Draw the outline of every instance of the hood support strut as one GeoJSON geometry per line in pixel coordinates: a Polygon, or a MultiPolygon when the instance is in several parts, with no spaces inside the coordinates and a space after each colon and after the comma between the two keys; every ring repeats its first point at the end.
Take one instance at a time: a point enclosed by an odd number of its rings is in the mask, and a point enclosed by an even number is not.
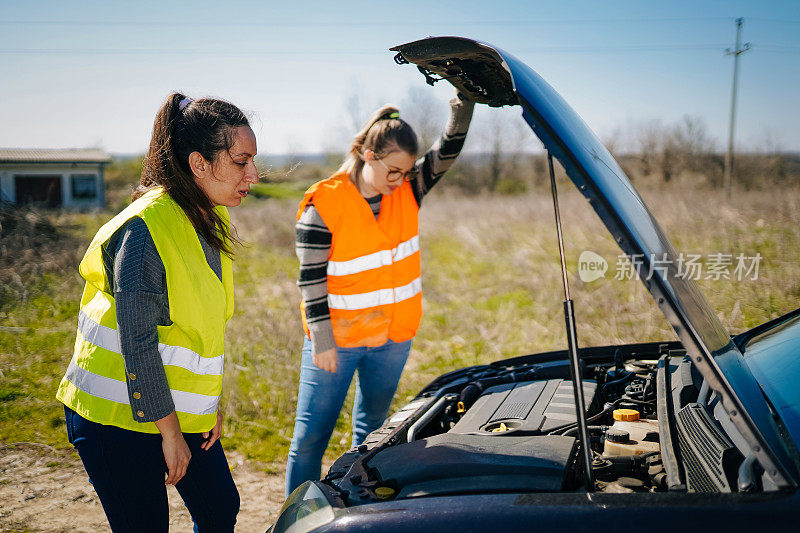
{"type": "Polygon", "coordinates": [[[552,155],[548,150],[547,154],[552,194],[562,273],[562,279],[565,297],[563,301],[570,363],[570,369],[574,394],[579,437],[584,466],[584,481],[587,492],[594,492],[594,478],[592,468],[592,459],[586,415],[586,411],[581,369],[577,345],[577,334],[573,302],[570,295],[561,223],[552,155]]]}

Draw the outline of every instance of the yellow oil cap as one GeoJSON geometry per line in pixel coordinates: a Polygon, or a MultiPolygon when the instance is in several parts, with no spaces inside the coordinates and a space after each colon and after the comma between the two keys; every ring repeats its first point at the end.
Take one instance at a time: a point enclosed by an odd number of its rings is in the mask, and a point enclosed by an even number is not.
{"type": "Polygon", "coordinates": [[[639,411],[632,409],[617,409],[613,411],[613,419],[619,421],[638,421],[640,416],[639,411]]]}
{"type": "Polygon", "coordinates": [[[395,491],[393,488],[386,486],[382,486],[375,488],[375,493],[378,498],[382,500],[391,498],[395,495],[395,491]]]}

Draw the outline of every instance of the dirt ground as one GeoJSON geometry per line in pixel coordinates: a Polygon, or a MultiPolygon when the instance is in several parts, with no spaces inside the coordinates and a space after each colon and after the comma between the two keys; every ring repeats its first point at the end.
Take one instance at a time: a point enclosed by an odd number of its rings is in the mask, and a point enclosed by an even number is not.
{"type": "MultiPolygon", "coordinates": [[[[24,444],[0,447],[0,531],[73,532],[110,532],[99,500],[79,460],[70,455],[42,445],[24,444]]],[[[241,506],[237,521],[236,532],[264,532],[275,520],[283,501],[284,465],[275,465],[282,470],[272,476],[245,461],[236,452],[227,454],[234,479],[240,494],[241,506]]],[[[192,528],[190,516],[175,488],[170,486],[168,492],[170,507],[170,532],[190,532],[192,528]]]]}

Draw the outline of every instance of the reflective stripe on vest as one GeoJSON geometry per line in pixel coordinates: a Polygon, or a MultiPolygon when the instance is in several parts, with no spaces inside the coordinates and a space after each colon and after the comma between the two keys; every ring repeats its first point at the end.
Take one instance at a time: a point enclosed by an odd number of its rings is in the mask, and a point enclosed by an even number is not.
{"type": "MultiPolygon", "coordinates": [[[[158,348],[163,364],[181,367],[195,374],[208,375],[223,375],[224,354],[214,357],[202,357],[188,348],[177,346],[170,346],[159,342],[158,348]]],[[[86,341],[92,344],[121,355],[121,350],[118,333],[115,329],[98,324],[82,311],[79,313],[78,330],[86,341]]]]}
{"type": "Polygon", "coordinates": [[[329,309],[335,309],[356,310],[363,309],[396,303],[411,298],[421,292],[421,278],[417,278],[409,284],[404,286],[393,289],[383,289],[366,293],[347,295],[328,294],[328,299],[329,309]]]}
{"type": "MultiPolygon", "coordinates": [[[[311,200],[332,235],[331,248],[327,265],[327,301],[336,344],[341,347],[378,346],[389,340],[400,342],[413,338],[418,328],[422,313],[420,254],[418,228],[418,207],[410,182],[405,182],[388,195],[383,196],[377,219],[364,198],[346,173],[339,173],[312,186],[306,193],[298,209],[298,220],[311,200]]],[[[305,332],[309,334],[305,313],[301,310],[305,332]]]]}
{"type": "MultiPolygon", "coordinates": [[[[120,381],[93,373],[78,366],[73,358],[64,377],[77,387],[76,388],[94,397],[105,399],[116,403],[129,405],[128,391],[126,382],[120,381]]],[[[171,389],[170,391],[176,411],[197,415],[213,414],[217,412],[220,397],[194,393],[171,389]]]]}
{"type": "Polygon", "coordinates": [[[327,275],[340,276],[354,274],[368,270],[390,265],[395,261],[399,261],[419,251],[419,237],[415,236],[390,250],[384,250],[346,261],[328,261],[327,275]]]}

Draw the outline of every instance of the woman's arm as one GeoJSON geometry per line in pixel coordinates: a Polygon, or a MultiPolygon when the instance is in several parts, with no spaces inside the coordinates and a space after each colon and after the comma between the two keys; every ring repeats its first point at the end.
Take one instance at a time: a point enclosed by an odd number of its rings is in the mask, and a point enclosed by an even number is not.
{"type": "Polygon", "coordinates": [[[331,245],[331,233],[313,204],[309,203],[296,225],[296,251],[300,264],[300,273],[298,283],[305,306],[306,321],[308,325],[314,354],[328,353],[336,348],[327,300],[327,268],[331,245]]]}
{"type": "Polygon", "coordinates": [[[411,182],[418,205],[421,205],[422,199],[441,178],[454,162],[463,147],[474,109],[474,101],[455,98],[450,101],[450,116],[446,127],[442,135],[425,155],[416,161],[415,165],[416,173],[411,182]]]}
{"type": "Polygon", "coordinates": [[[158,325],[170,324],[166,282],[166,273],[146,224],[140,218],[134,218],[128,223],[110,240],[106,249],[105,262],[113,264],[112,290],[114,294],[120,345],[125,365],[129,399],[134,420],[141,422],[154,422],[162,436],[162,450],[168,469],[166,484],[175,484],[184,476],[192,455],[183,437],[158,347],[158,325]]]}
{"type": "Polygon", "coordinates": [[[106,261],[113,260],[113,291],[117,316],[117,324],[121,350],[125,364],[128,393],[133,419],[139,422],[153,422],[163,418],[175,410],[159,350],[157,325],[170,325],[165,269],[146,224],[138,217],[128,222],[109,242],[105,253],[111,252],[106,261]]]}

